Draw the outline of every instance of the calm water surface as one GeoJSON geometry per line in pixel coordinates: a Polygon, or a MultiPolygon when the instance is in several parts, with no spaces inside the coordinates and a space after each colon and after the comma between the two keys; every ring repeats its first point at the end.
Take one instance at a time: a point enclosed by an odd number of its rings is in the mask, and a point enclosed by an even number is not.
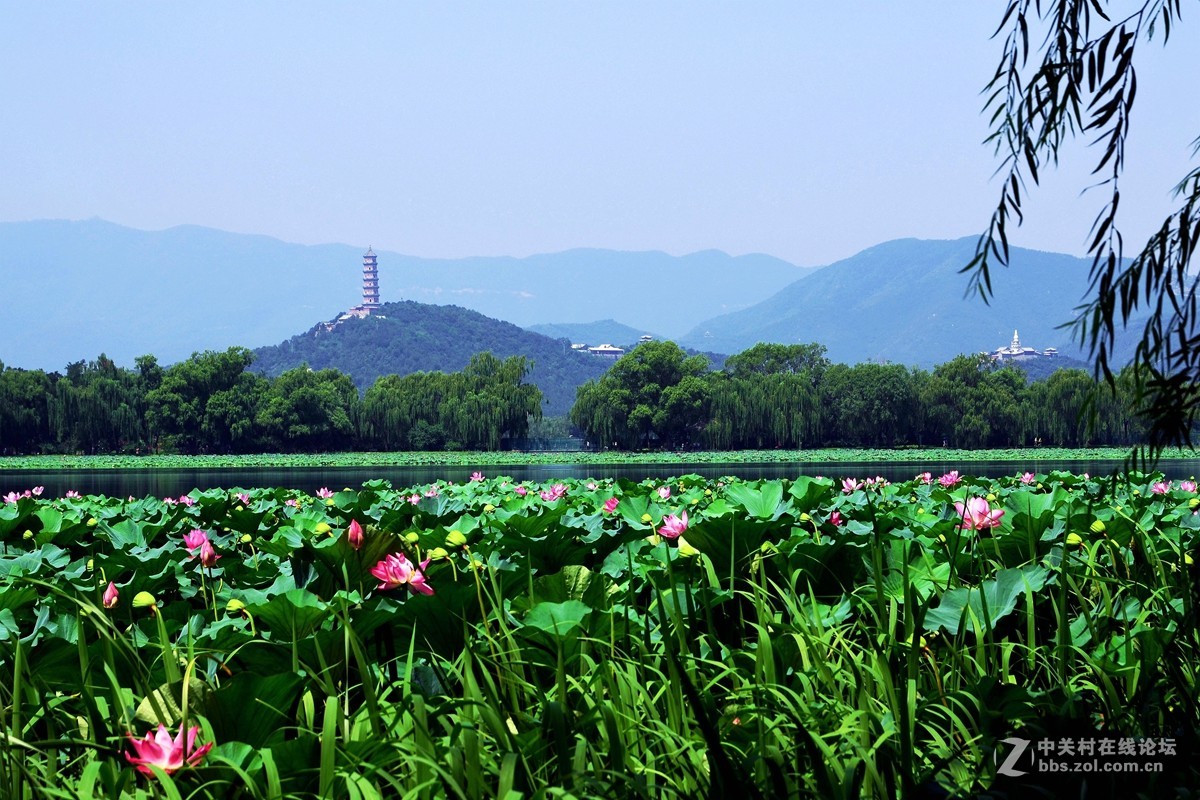
{"type": "MultiPolygon", "coordinates": [[[[43,485],[46,496],[62,496],[68,490],[113,496],[178,496],[194,489],[282,487],[312,492],[321,487],[334,489],[355,488],[369,480],[386,479],[398,488],[426,484],[441,478],[464,483],[476,469],[488,477],[507,476],[516,481],[548,481],[567,478],[621,478],[637,481],[695,474],[710,478],[734,476],[746,479],[794,478],[801,475],[822,475],[840,478],[881,476],[893,481],[907,480],[926,469],[937,476],[955,468],[966,475],[997,477],[1027,472],[1041,473],[1060,469],[1095,475],[1106,474],[1121,468],[1120,461],[1032,461],[1018,462],[957,462],[953,461],[816,463],[812,462],[765,463],[629,464],[588,465],[584,464],[341,468],[146,470],[65,470],[44,472],[0,470],[0,495],[43,485]]],[[[1158,468],[1173,480],[1200,474],[1200,460],[1163,460],[1158,468]]]]}

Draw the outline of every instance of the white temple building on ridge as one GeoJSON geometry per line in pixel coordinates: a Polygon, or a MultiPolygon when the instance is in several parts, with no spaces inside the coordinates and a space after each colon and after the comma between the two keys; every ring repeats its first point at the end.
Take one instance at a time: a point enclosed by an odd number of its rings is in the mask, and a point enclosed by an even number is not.
{"type": "Polygon", "coordinates": [[[1013,339],[1007,347],[999,348],[989,354],[992,359],[998,361],[1018,359],[1052,357],[1057,356],[1057,349],[1053,347],[1040,351],[1032,347],[1022,345],[1019,339],[1018,331],[1014,328],[1013,339]]]}

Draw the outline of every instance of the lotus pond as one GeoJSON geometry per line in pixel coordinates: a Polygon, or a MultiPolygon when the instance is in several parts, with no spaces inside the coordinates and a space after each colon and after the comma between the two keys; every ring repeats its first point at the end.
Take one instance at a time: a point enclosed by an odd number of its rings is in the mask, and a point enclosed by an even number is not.
{"type": "Polygon", "coordinates": [[[354,490],[211,489],[172,499],[18,493],[0,504],[0,680],[0,796],[15,798],[721,797],[975,796],[987,792],[1021,795],[1071,776],[997,774],[1006,737],[1129,741],[1140,766],[1156,753],[1160,772],[1103,776],[1088,796],[1162,796],[1199,783],[1193,756],[1199,724],[1195,562],[1200,503],[1195,485],[1132,472],[1116,482],[1055,472],[995,479],[924,475],[904,481],[815,478],[519,481],[498,477],[400,487],[373,480],[354,490]]]}

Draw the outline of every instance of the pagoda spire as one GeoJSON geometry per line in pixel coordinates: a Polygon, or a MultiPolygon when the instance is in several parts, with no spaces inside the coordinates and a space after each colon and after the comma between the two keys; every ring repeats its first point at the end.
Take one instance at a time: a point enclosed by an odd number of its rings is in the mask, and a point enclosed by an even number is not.
{"type": "Polygon", "coordinates": [[[380,305],[379,296],[377,257],[370,245],[363,257],[363,301],[362,306],[368,313],[379,309],[380,305]]]}

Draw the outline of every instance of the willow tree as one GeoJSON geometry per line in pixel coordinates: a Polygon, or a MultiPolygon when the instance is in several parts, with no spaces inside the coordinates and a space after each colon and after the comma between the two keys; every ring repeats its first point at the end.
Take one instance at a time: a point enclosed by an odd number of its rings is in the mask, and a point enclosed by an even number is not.
{"type": "Polygon", "coordinates": [[[1175,188],[1177,207],[1129,259],[1120,230],[1120,186],[1137,89],[1136,54],[1159,37],[1165,46],[1180,21],[1183,0],[1152,0],[1131,4],[1107,0],[1009,0],[996,36],[1004,43],[1001,61],[987,88],[986,111],[991,113],[991,140],[1001,160],[1002,196],[967,268],[977,293],[986,300],[992,295],[992,265],[1008,265],[1008,227],[1021,224],[1023,197],[1071,146],[1095,147],[1094,172],[1106,197],[1089,234],[1090,295],[1072,323],[1074,335],[1095,359],[1096,371],[1115,391],[1115,364],[1111,363],[1116,334],[1136,317],[1146,316],[1134,357],[1132,376],[1137,408],[1148,422],[1146,455],[1154,460],[1166,445],[1191,443],[1192,429],[1200,412],[1200,336],[1197,331],[1197,273],[1189,271],[1200,235],[1200,167],[1187,170],[1175,188]]]}

